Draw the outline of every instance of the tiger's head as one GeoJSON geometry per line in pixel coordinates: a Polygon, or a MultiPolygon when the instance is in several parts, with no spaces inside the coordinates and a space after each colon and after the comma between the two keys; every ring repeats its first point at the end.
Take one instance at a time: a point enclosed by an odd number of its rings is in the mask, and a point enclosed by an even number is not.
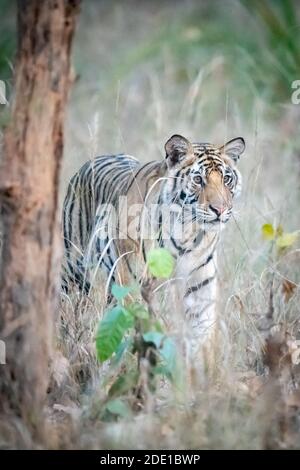
{"type": "Polygon", "coordinates": [[[206,143],[191,143],[185,137],[178,135],[173,135],[165,144],[168,181],[165,194],[169,203],[177,203],[186,208],[193,214],[192,218],[209,230],[214,230],[222,228],[230,218],[232,211],[233,199],[240,193],[242,180],[241,175],[236,166],[237,161],[245,148],[245,141],[241,136],[229,141],[225,145],[219,146],[206,143]]]}

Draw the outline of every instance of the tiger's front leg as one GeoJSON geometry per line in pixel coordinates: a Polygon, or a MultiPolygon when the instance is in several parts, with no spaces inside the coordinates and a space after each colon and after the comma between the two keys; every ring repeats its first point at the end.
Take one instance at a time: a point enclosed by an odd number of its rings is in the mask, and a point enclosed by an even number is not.
{"type": "Polygon", "coordinates": [[[209,278],[201,279],[195,284],[195,279],[188,279],[183,299],[183,301],[185,312],[185,318],[187,333],[190,341],[192,354],[197,354],[201,349],[210,347],[213,340],[217,318],[216,309],[217,283],[216,278],[207,277],[209,278]]]}
{"type": "Polygon", "coordinates": [[[184,313],[184,320],[189,349],[193,356],[204,350],[208,350],[213,349],[213,342],[217,318],[217,289],[216,266],[216,254],[200,258],[193,256],[186,256],[186,260],[184,257],[178,267],[178,275],[182,277],[183,283],[181,290],[182,302],[184,313]]]}

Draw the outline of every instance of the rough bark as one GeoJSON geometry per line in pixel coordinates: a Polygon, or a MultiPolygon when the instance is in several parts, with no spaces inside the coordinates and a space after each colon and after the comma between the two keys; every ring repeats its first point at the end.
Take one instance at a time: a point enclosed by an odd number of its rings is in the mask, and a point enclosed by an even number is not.
{"type": "Polygon", "coordinates": [[[64,112],[70,86],[70,53],[79,0],[18,0],[18,47],[15,70],[15,82],[10,121],[4,135],[4,153],[0,170],[0,197],[3,232],[3,251],[0,269],[0,339],[6,342],[6,366],[1,366],[0,383],[0,415],[19,417],[33,430],[39,431],[43,404],[45,399],[48,381],[48,367],[52,338],[52,324],[55,313],[59,281],[60,249],[58,215],[58,192],[60,168],[63,150],[63,130],[64,112]]]}

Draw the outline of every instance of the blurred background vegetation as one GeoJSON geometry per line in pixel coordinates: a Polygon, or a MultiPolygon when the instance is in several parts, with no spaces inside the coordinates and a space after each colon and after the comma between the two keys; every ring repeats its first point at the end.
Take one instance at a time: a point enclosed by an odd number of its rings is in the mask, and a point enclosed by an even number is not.
{"type": "Polygon", "coordinates": [[[12,77],[12,71],[14,56],[16,48],[16,20],[15,16],[16,12],[16,8],[13,2],[8,1],[10,0],[1,0],[0,4],[1,18],[0,41],[0,73],[1,79],[9,83],[12,77]]]}
{"type": "MultiPolygon", "coordinates": [[[[74,56],[74,65],[77,76],[87,93],[92,94],[100,113],[104,103],[110,107],[119,105],[116,101],[121,98],[122,90],[130,80],[139,82],[148,81],[157,74],[173,85],[167,91],[174,103],[174,112],[179,112],[178,106],[186,104],[178,99],[183,90],[195,81],[189,100],[193,102],[198,97],[194,94],[201,93],[201,101],[209,100],[209,106],[212,111],[208,117],[210,126],[215,122],[214,112],[221,112],[220,102],[225,109],[227,99],[231,97],[238,103],[242,113],[250,118],[254,103],[262,102],[267,111],[278,117],[284,105],[289,105],[291,101],[291,83],[300,76],[300,57],[298,49],[300,41],[299,6],[297,0],[229,0],[225,2],[201,0],[167,1],[107,1],[84,0],[82,4],[82,12],[74,56]],[[199,91],[204,80],[207,89],[199,91]],[[178,97],[171,96],[175,89],[178,97]]],[[[14,56],[16,45],[15,4],[8,0],[1,0],[0,61],[0,75],[10,89],[14,56]]],[[[156,87],[153,82],[149,87],[156,87]]]]}

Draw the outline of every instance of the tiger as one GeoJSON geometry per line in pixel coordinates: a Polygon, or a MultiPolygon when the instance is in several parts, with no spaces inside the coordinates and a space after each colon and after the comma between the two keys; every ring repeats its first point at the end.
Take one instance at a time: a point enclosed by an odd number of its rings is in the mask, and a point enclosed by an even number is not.
{"type": "Polygon", "coordinates": [[[184,318],[196,344],[202,344],[209,336],[216,322],[217,282],[217,248],[222,230],[232,216],[233,201],[241,193],[242,179],[237,163],[245,148],[245,140],[241,137],[234,138],[223,145],[193,142],[176,133],[165,142],[165,159],[141,164],[134,156],[123,154],[100,156],[86,162],[70,180],[63,206],[64,270],[62,285],[66,293],[73,284],[84,294],[88,294],[94,282],[94,273],[99,269],[105,275],[107,296],[114,282],[125,285],[144,279],[147,271],[147,254],[151,248],[166,248],[175,259],[174,275],[166,288],[172,290],[176,308],[182,308],[184,318]]]}

